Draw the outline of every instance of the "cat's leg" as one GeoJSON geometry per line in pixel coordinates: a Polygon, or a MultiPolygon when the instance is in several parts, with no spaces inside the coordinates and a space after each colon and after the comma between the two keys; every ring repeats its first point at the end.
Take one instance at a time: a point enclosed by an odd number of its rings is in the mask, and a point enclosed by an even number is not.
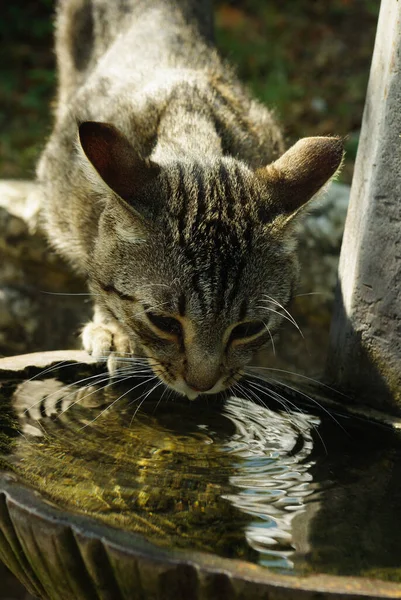
{"type": "Polygon", "coordinates": [[[82,340],[84,349],[96,360],[100,362],[107,362],[107,366],[110,373],[113,374],[117,368],[128,365],[125,361],[120,360],[120,358],[127,358],[135,353],[131,341],[116,321],[107,316],[101,308],[95,306],[93,320],[84,327],[82,333],[82,340]]]}

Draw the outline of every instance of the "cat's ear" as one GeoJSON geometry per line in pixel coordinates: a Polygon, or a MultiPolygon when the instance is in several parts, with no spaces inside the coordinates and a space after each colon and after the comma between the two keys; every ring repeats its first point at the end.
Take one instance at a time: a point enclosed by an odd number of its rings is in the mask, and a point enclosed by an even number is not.
{"type": "Polygon", "coordinates": [[[268,187],[271,203],[268,210],[270,214],[279,214],[289,217],[295,216],[301,207],[305,205],[328,181],[340,167],[344,154],[342,141],[338,138],[332,137],[311,137],[301,139],[296,143],[276,161],[266,167],[257,170],[256,175],[262,179],[268,187]]]}
{"type": "Polygon", "coordinates": [[[99,122],[88,121],[80,124],[79,129],[79,138],[83,151],[88,159],[104,181],[116,194],[128,202],[144,185],[152,180],[159,174],[160,168],[157,164],[149,160],[141,158],[124,135],[113,125],[99,122]]]}

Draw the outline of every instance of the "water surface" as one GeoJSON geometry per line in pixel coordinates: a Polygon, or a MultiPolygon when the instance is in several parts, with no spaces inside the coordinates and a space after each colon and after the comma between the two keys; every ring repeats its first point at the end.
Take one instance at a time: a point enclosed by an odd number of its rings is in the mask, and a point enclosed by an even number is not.
{"type": "Polygon", "coordinates": [[[286,409],[272,401],[268,407],[235,395],[226,399],[202,398],[194,402],[151,395],[140,405],[139,399],[145,396],[114,387],[85,387],[50,377],[5,385],[0,390],[0,465],[16,473],[20,479],[39,491],[45,499],[64,509],[91,516],[116,527],[141,533],[160,546],[194,549],[247,560],[280,572],[302,574],[313,572],[374,576],[398,581],[401,561],[401,540],[398,534],[401,524],[401,444],[396,434],[388,428],[340,414],[331,415],[325,410],[296,408],[296,397],[292,396],[286,409]]]}

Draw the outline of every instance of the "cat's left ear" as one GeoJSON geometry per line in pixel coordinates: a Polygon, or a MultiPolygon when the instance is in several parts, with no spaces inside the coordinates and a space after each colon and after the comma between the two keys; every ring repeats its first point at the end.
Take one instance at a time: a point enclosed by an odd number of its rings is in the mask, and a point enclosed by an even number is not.
{"type": "Polygon", "coordinates": [[[79,127],[79,139],[83,150],[86,156],[106,184],[121,198],[128,201],[147,183],[154,179],[160,173],[160,167],[155,163],[147,159],[140,157],[125,136],[114,125],[98,122],[89,121],[81,123],[79,127]]]}
{"type": "Polygon", "coordinates": [[[324,186],[340,167],[344,153],[342,140],[335,137],[312,137],[301,139],[273,163],[256,171],[256,175],[263,181],[269,191],[270,202],[267,211],[271,216],[282,215],[290,219],[297,214],[302,207],[324,186]]]}

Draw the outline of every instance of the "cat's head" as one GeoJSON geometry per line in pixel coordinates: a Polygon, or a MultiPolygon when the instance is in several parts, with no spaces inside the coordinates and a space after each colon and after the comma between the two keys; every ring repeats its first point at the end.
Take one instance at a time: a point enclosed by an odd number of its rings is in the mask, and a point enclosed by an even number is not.
{"type": "Polygon", "coordinates": [[[262,345],[270,343],[283,318],[297,282],[298,268],[295,230],[299,215],[305,205],[338,169],[343,155],[342,142],[336,138],[320,137],[302,139],[272,164],[254,172],[235,158],[218,157],[197,162],[170,159],[159,165],[141,158],[120,132],[111,125],[87,122],[80,125],[80,142],[87,158],[98,173],[91,176],[98,180],[105,207],[99,223],[99,234],[88,267],[91,288],[96,295],[96,301],[119,323],[141,353],[147,356],[154,371],[166,384],[191,398],[203,393],[215,393],[232,385],[240,376],[243,368],[262,345]]]}

